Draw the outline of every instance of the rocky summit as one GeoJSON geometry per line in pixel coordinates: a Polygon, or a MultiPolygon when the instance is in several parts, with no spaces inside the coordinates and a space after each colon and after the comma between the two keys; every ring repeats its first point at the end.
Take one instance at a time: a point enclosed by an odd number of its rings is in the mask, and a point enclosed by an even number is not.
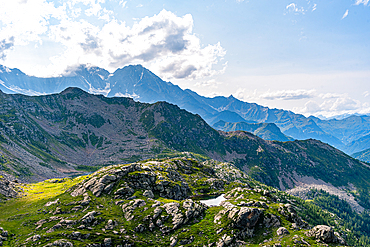
{"type": "Polygon", "coordinates": [[[0,246],[81,246],[96,247],[151,246],[276,246],[346,246],[351,237],[338,216],[329,213],[312,204],[257,182],[231,164],[210,160],[201,162],[185,157],[168,159],[153,159],[135,163],[109,166],[89,175],[72,179],[54,179],[34,184],[18,184],[17,187],[24,190],[14,199],[8,200],[0,206],[0,246]],[[218,202],[209,203],[211,198],[217,198],[218,202]]]}

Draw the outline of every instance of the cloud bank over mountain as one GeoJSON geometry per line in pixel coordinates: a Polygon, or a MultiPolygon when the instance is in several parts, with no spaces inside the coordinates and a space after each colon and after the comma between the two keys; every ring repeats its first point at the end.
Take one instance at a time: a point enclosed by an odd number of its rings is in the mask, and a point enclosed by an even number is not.
{"type": "MultiPolygon", "coordinates": [[[[0,30],[1,37],[8,37],[0,42],[0,58],[5,59],[8,50],[18,46],[34,46],[34,48],[50,43],[60,46],[60,50],[55,49],[50,53],[57,53],[49,57],[50,63],[46,65],[36,65],[23,70],[30,74],[48,76],[61,74],[70,65],[91,64],[105,68],[112,71],[129,64],[143,64],[166,79],[177,78],[193,79],[211,76],[223,72],[224,65],[217,69],[212,66],[220,63],[226,52],[219,42],[215,44],[204,45],[193,31],[193,19],[191,14],[180,16],[164,9],[157,14],[136,20],[132,26],[116,18],[111,6],[103,7],[104,1],[96,1],[74,0],[65,1],[60,5],[42,0],[36,1],[0,1],[3,11],[0,10],[0,19],[2,26],[0,30]]],[[[126,3],[121,1],[119,8],[126,8],[126,3]]]]}
{"type": "Polygon", "coordinates": [[[206,1],[134,0],[64,0],[0,0],[0,63],[10,68],[17,68],[29,75],[47,77],[70,73],[82,64],[103,68],[112,73],[118,68],[128,65],[141,64],[165,80],[170,81],[184,89],[190,89],[205,96],[232,95],[240,99],[274,108],[280,108],[315,116],[324,115],[328,117],[345,113],[370,113],[370,102],[366,94],[370,77],[370,45],[369,0],[348,0],[339,2],[310,0],[276,1],[263,0],[257,1],[206,1]],[[343,95],[336,99],[323,98],[319,96],[330,93],[343,95]]]}

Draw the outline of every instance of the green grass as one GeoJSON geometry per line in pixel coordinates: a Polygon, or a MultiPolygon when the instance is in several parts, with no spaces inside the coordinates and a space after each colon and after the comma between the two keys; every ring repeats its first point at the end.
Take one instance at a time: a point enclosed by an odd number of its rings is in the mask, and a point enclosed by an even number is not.
{"type": "Polygon", "coordinates": [[[38,210],[44,206],[49,200],[54,198],[62,194],[68,189],[81,181],[86,178],[86,176],[73,179],[63,179],[63,183],[52,183],[50,179],[39,183],[31,184],[24,184],[19,187],[23,190],[23,194],[18,198],[7,200],[6,202],[0,203],[0,225],[7,229],[12,233],[17,233],[20,228],[22,228],[22,232],[28,233],[30,230],[21,226],[25,217],[35,219],[42,218],[38,210]]]}
{"type": "MultiPolygon", "coordinates": [[[[70,240],[76,246],[85,246],[90,243],[99,243],[108,237],[112,239],[114,246],[122,243],[122,237],[129,236],[130,241],[135,241],[135,246],[168,246],[170,242],[170,237],[176,234],[179,240],[194,237],[194,242],[186,246],[202,246],[217,242],[224,235],[233,236],[241,230],[231,227],[232,220],[228,218],[228,213],[223,214],[219,225],[214,222],[214,218],[224,208],[220,206],[208,208],[201,216],[191,220],[169,234],[162,234],[157,226],[153,232],[147,230],[141,234],[134,231],[135,227],[142,223],[147,227],[149,223],[144,221],[145,216],[153,214],[155,201],[143,196],[143,189],[135,188],[134,196],[145,201],[146,205],[136,208],[133,212],[134,218],[128,222],[125,218],[121,206],[131,200],[123,200],[123,204],[116,205],[117,201],[123,199],[114,199],[114,193],[104,194],[97,198],[88,190],[91,201],[89,205],[84,208],[85,212],[79,210],[75,212],[71,209],[76,206],[73,202],[82,200],[83,196],[73,198],[68,190],[80,182],[93,176],[100,178],[106,170],[119,169],[124,165],[116,165],[86,176],[70,179],[54,179],[34,184],[26,184],[19,186],[24,191],[21,197],[9,200],[0,204],[0,225],[12,234],[16,234],[16,238],[12,237],[3,246],[16,246],[29,237],[39,233],[42,237],[40,241],[42,246],[57,239],[64,238],[76,230],[84,234],[91,233],[90,237],[84,241],[70,240]],[[56,224],[59,220],[45,223],[37,231],[35,223],[42,219],[49,219],[54,216],[59,216],[65,219],[77,220],[87,213],[94,210],[100,213],[96,217],[97,223],[91,231],[84,229],[77,229],[78,223],[70,228],[59,229],[47,234],[46,231],[56,224]],[[119,232],[122,228],[126,229],[126,234],[116,234],[111,230],[102,231],[109,219],[115,220],[118,225],[114,230],[119,232]],[[45,208],[45,203],[59,199],[59,203],[45,208]],[[64,214],[54,214],[58,207],[64,214]]],[[[306,230],[291,230],[291,224],[277,209],[288,202],[295,206],[299,215],[303,217],[309,216],[312,220],[310,224],[316,224],[319,220],[334,227],[340,231],[343,227],[338,217],[334,218],[329,213],[324,211],[310,202],[304,201],[281,192],[276,192],[267,197],[263,195],[263,190],[272,190],[272,188],[255,181],[246,176],[238,179],[248,183],[238,182],[230,174],[225,181],[223,193],[230,196],[227,201],[237,206],[241,201],[263,201],[268,204],[268,208],[260,208],[266,214],[274,214],[280,218],[281,225],[287,228],[292,234],[281,238],[276,235],[276,227],[267,229],[260,226],[262,219],[256,225],[253,237],[245,239],[249,246],[258,246],[266,240],[268,245],[279,242],[284,246],[289,245],[293,246],[294,236],[304,237],[312,246],[316,246],[315,240],[306,238],[305,234],[306,230]],[[239,187],[245,188],[236,195],[234,189],[239,187]],[[238,198],[241,194],[245,198],[238,198]],[[334,219],[340,222],[335,224],[334,219]],[[275,201],[278,197],[279,201],[275,201]]],[[[174,158],[165,160],[161,163],[148,161],[140,161],[167,181],[170,173],[169,169],[178,173],[183,181],[188,183],[193,196],[196,190],[203,189],[209,194],[222,192],[209,188],[208,178],[216,178],[222,170],[232,174],[238,172],[234,166],[223,163],[208,161],[202,163],[190,158],[174,158]],[[214,174],[206,171],[213,168],[214,174]]],[[[145,167],[144,170],[129,173],[113,187],[113,192],[135,177],[148,172],[145,167]]],[[[164,203],[178,202],[181,206],[183,202],[161,197],[156,193],[155,200],[164,203]]],[[[170,216],[163,224],[171,227],[172,217],[163,211],[161,216],[170,216]]],[[[172,185],[179,185],[181,180],[173,180],[172,185]]],[[[180,206],[180,210],[183,214],[185,209],[180,206]]]]}

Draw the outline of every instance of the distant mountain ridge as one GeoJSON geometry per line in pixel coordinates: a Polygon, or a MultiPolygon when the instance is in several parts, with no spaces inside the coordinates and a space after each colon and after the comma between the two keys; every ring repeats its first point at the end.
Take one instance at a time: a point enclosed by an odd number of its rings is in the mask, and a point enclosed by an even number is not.
{"type": "Polygon", "coordinates": [[[212,159],[231,162],[254,179],[283,190],[293,189],[304,189],[308,186],[316,186],[324,184],[326,189],[335,193],[347,195],[346,191],[358,191],[346,198],[353,209],[360,212],[365,208],[370,208],[369,198],[370,184],[370,170],[369,166],[324,143],[313,139],[282,142],[264,140],[250,133],[243,131],[222,132],[211,127],[198,115],[192,114],[174,105],[163,101],[152,104],[137,102],[130,98],[122,97],[107,98],[101,95],[93,95],[77,88],[69,88],[58,94],[38,96],[11,95],[0,92],[0,172],[11,175],[23,182],[37,181],[53,178],[82,174],[110,164],[119,164],[155,158],[175,157],[174,155],[191,153],[201,160],[212,159]]]}
{"type": "Polygon", "coordinates": [[[284,135],[297,139],[318,139],[350,154],[370,148],[370,141],[364,140],[370,132],[370,116],[352,116],[339,120],[334,119],[324,120],[314,117],[308,117],[285,110],[272,109],[253,103],[249,103],[241,101],[232,96],[228,97],[219,96],[212,98],[201,96],[189,89],[183,90],[179,87],[169,82],[164,81],[141,65],[132,65],[119,69],[112,73],[97,67],[82,65],[66,76],[51,78],[40,78],[27,75],[17,69],[11,69],[0,65],[0,89],[6,93],[21,93],[29,95],[36,95],[58,93],[69,87],[77,87],[94,94],[102,94],[108,97],[121,96],[126,96],[142,102],[152,103],[160,101],[167,101],[191,112],[199,115],[211,125],[221,120],[232,123],[238,122],[257,123],[275,123],[284,135]]]}
{"type": "Polygon", "coordinates": [[[209,126],[199,115],[192,114],[175,105],[164,102],[158,102],[154,104],[141,103],[125,97],[107,98],[101,95],[91,95],[78,88],[69,88],[58,94],[39,96],[10,95],[0,92],[0,169],[26,180],[39,180],[76,173],[78,169],[86,169],[103,164],[114,164],[150,158],[176,151],[181,152],[191,152],[222,161],[231,161],[254,178],[272,186],[282,189],[291,188],[303,176],[311,176],[337,186],[346,186],[351,183],[358,187],[370,188],[370,183],[366,180],[370,175],[370,169],[364,164],[350,157],[328,145],[316,140],[285,142],[267,141],[247,132],[240,131],[228,132],[217,131],[209,126]],[[337,176],[343,177],[337,181],[337,176]]]}
{"type": "Polygon", "coordinates": [[[352,154],[352,158],[353,157],[360,160],[370,163],[370,149],[365,149],[367,150],[363,150],[363,151],[352,154]]]}
{"type": "Polygon", "coordinates": [[[283,134],[277,126],[273,123],[249,123],[243,122],[231,123],[220,120],[212,126],[216,129],[224,131],[235,131],[239,130],[246,131],[250,132],[259,137],[265,140],[273,140],[285,142],[286,141],[293,141],[294,139],[283,134]]]}

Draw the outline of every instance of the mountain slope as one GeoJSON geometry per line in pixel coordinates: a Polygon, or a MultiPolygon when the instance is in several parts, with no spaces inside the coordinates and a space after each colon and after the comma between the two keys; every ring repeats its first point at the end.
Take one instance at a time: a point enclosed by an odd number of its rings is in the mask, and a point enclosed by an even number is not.
{"type": "Polygon", "coordinates": [[[106,167],[90,175],[73,179],[48,180],[41,183],[20,186],[25,190],[24,195],[0,205],[1,244],[9,246],[120,246],[258,246],[262,244],[270,246],[329,246],[342,246],[347,244],[341,235],[350,243],[359,242],[361,235],[347,234],[355,229],[337,216],[321,209],[313,204],[268,187],[253,180],[230,164],[211,161],[199,162],[190,158],[178,158],[174,159],[153,160],[125,165],[118,165],[106,167]],[[221,191],[223,203],[210,208],[198,200],[218,196],[221,191]]]}
{"type": "Polygon", "coordinates": [[[352,158],[353,157],[362,161],[370,163],[370,149],[366,149],[366,150],[352,154],[352,158]]]}
{"type": "Polygon", "coordinates": [[[351,154],[359,152],[364,150],[365,147],[365,150],[370,148],[370,134],[368,134],[354,141],[353,141],[345,146],[345,150],[346,152],[351,154]]]}
{"type": "Polygon", "coordinates": [[[370,116],[362,115],[358,116],[354,115],[340,120],[333,119],[324,121],[314,117],[309,117],[314,121],[326,132],[335,136],[339,139],[348,143],[356,140],[364,136],[369,134],[370,124],[370,116]]]}
{"type": "Polygon", "coordinates": [[[51,78],[40,78],[28,76],[17,69],[10,69],[0,65],[0,90],[6,93],[20,93],[30,95],[37,95],[59,93],[69,87],[77,87],[89,93],[100,94],[111,97],[118,96],[124,96],[133,98],[142,102],[153,103],[159,101],[166,101],[170,103],[175,103],[182,102],[181,107],[186,106],[187,111],[192,111],[196,110],[203,114],[216,113],[210,106],[199,106],[188,93],[186,93],[179,87],[169,82],[165,82],[148,70],[140,65],[128,66],[117,70],[112,74],[101,68],[82,65],[77,68],[66,76],[51,78]]]}
{"type": "MultiPolygon", "coordinates": [[[[370,117],[362,116],[353,116],[339,120],[322,120],[313,117],[307,118],[294,112],[277,109],[271,109],[252,103],[243,102],[233,97],[219,97],[209,98],[201,96],[190,90],[183,90],[169,82],[165,82],[148,70],[139,65],[133,66],[128,66],[118,70],[111,74],[104,69],[82,65],[65,76],[53,78],[40,78],[27,76],[17,69],[10,69],[0,65],[0,89],[7,93],[22,93],[30,95],[57,93],[69,87],[77,87],[94,94],[102,94],[109,97],[120,96],[128,96],[143,102],[153,103],[159,101],[166,101],[174,104],[193,113],[198,114],[210,124],[222,120],[226,122],[238,122],[245,121],[251,123],[275,123],[283,133],[296,139],[307,139],[312,138],[320,140],[347,152],[345,145],[368,134],[370,130],[370,117]]],[[[368,148],[359,143],[359,151],[368,148]]]]}
{"type": "Polygon", "coordinates": [[[266,141],[252,134],[243,131],[229,132],[217,131],[211,127],[198,115],[192,114],[174,105],[163,102],[152,104],[140,103],[128,98],[109,98],[99,95],[92,95],[76,88],[70,88],[59,94],[33,97],[0,93],[0,102],[3,106],[0,110],[0,141],[1,169],[25,181],[42,180],[46,178],[63,177],[86,172],[107,164],[127,163],[138,160],[156,157],[165,157],[178,152],[191,152],[220,161],[232,162],[257,180],[283,190],[292,188],[306,183],[307,178],[316,183],[326,182],[330,186],[341,190],[356,191],[354,195],[364,208],[370,208],[367,201],[368,197],[370,170],[366,164],[352,158],[324,143],[314,140],[287,142],[266,141]]]}
{"type": "Polygon", "coordinates": [[[228,132],[229,131],[235,131],[239,130],[246,131],[250,132],[259,137],[265,140],[269,140],[286,141],[293,141],[294,139],[283,134],[280,130],[275,124],[271,123],[254,123],[238,122],[234,123],[226,122],[221,120],[216,123],[212,126],[216,129],[228,132]]]}
{"type": "Polygon", "coordinates": [[[226,110],[215,114],[212,118],[207,121],[210,125],[212,125],[220,121],[225,121],[233,123],[241,122],[245,122],[244,118],[243,118],[238,114],[234,112],[226,110]]]}

